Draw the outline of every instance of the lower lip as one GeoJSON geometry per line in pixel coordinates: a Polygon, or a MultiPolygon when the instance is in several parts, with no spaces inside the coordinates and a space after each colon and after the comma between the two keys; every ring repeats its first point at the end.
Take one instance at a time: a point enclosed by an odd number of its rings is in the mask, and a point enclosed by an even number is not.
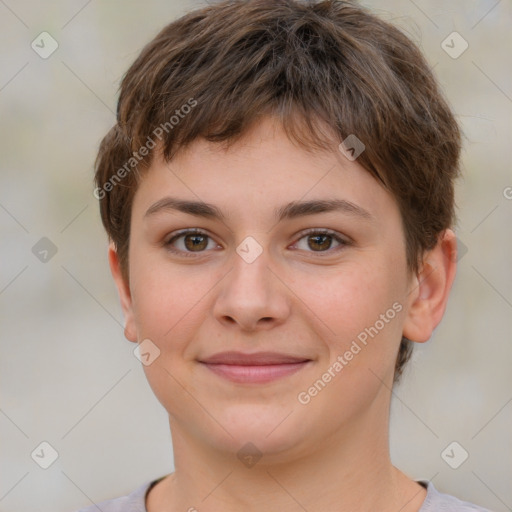
{"type": "Polygon", "coordinates": [[[201,363],[206,367],[213,372],[222,377],[233,382],[242,383],[264,383],[273,381],[293,374],[304,368],[310,361],[303,361],[305,362],[294,363],[256,366],[248,365],[215,364],[201,363]]]}

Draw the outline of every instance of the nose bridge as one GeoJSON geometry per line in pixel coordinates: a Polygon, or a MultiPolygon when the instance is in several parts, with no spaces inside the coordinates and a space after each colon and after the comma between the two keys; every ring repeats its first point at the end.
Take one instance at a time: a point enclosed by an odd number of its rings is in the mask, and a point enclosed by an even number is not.
{"type": "Polygon", "coordinates": [[[233,268],[222,284],[222,289],[216,301],[214,313],[218,320],[234,322],[244,329],[255,329],[259,324],[281,323],[288,314],[288,302],[286,294],[273,274],[267,251],[260,250],[256,251],[249,240],[247,243],[241,242],[233,259],[233,268]]]}
{"type": "Polygon", "coordinates": [[[241,247],[234,258],[234,267],[232,273],[232,284],[235,288],[235,293],[242,294],[248,293],[250,295],[261,295],[260,299],[268,293],[268,286],[271,285],[268,275],[270,272],[268,255],[261,253],[253,259],[247,259],[242,255],[239,254],[241,247]]]}

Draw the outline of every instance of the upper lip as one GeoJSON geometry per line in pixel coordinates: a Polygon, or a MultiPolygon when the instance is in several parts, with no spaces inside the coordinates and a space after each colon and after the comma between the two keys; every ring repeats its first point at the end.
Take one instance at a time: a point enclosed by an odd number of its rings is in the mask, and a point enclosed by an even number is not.
{"type": "Polygon", "coordinates": [[[210,364],[246,365],[247,366],[286,364],[291,364],[309,361],[309,358],[274,352],[258,352],[249,354],[235,351],[225,352],[217,353],[204,359],[200,359],[200,362],[210,364]]]}

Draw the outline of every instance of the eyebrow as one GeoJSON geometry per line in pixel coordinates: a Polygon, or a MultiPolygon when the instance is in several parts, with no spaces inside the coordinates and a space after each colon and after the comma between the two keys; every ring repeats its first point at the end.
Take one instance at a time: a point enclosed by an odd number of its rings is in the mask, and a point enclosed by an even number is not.
{"type": "MultiPolygon", "coordinates": [[[[274,218],[279,222],[285,219],[291,219],[304,216],[330,212],[341,212],[350,215],[362,218],[369,221],[375,220],[374,216],[361,207],[347,200],[341,199],[328,199],[324,200],[294,201],[274,210],[274,218]]],[[[217,220],[225,221],[225,216],[219,208],[214,205],[205,202],[185,200],[171,197],[165,197],[149,207],[144,216],[146,218],[163,211],[174,210],[187,214],[217,220]]]]}

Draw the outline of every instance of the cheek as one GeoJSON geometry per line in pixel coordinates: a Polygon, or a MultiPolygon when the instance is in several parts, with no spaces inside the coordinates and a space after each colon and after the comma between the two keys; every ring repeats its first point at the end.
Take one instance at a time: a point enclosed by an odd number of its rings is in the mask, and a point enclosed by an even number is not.
{"type": "Polygon", "coordinates": [[[385,313],[400,296],[399,291],[400,287],[395,285],[396,279],[391,275],[388,267],[380,272],[378,268],[368,269],[369,265],[350,265],[339,269],[331,275],[319,282],[318,278],[307,278],[300,285],[304,301],[311,309],[326,325],[334,334],[341,334],[345,332],[352,332],[356,329],[361,329],[375,322],[381,313],[385,313]]]}
{"type": "Polygon", "coordinates": [[[303,283],[304,301],[321,321],[321,337],[329,354],[329,359],[331,363],[341,356],[348,362],[346,374],[351,374],[356,370],[370,367],[375,368],[375,372],[389,370],[394,367],[394,361],[401,337],[403,321],[403,294],[401,280],[399,273],[390,269],[402,267],[386,265],[360,265],[352,264],[340,269],[330,278],[323,281],[321,285],[310,280],[303,283]]]}
{"type": "MultiPolygon", "coordinates": [[[[158,252],[149,247],[146,251],[141,250],[130,252],[130,266],[132,305],[136,324],[139,337],[147,337],[154,340],[157,344],[161,344],[166,338],[170,336],[173,330],[179,328],[179,319],[187,316],[187,311],[192,308],[196,288],[192,279],[166,263],[158,252]]],[[[134,240],[133,244],[144,248],[143,241],[134,240]]]]}
{"type": "MultiPolygon", "coordinates": [[[[175,269],[171,271],[163,269],[161,265],[150,265],[146,262],[134,280],[132,294],[134,314],[139,339],[149,339],[156,345],[158,356],[148,365],[143,367],[148,382],[156,397],[165,409],[178,418],[186,418],[195,402],[190,398],[197,394],[190,373],[191,366],[187,360],[186,351],[190,341],[196,337],[198,327],[201,323],[201,298],[210,287],[183,276],[175,269]]],[[[198,409],[197,414],[202,413],[198,409]]]]}
{"type": "Polygon", "coordinates": [[[354,267],[350,271],[328,282],[323,288],[323,293],[317,289],[310,297],[313,309],[329,328],[322,338],[326,351],[326,357],[318,366],[318,374],[303,385],[300,404],[309,399],[309,406],[321,416],[327,407],[337,404],[336,411],[331,417],[333,424],[339,424],[368,407],[378,394],[386,394],[391,383],[402,330],[404,310],[400,293],[399,276],[390,275],[390,271],[376,273],[354,267]]]}
{"type": "Polygon", "coordinates": [[[139,262],[134,258],[134,264],[137,268],[132,284],[132,296],[134,317],[139,340],[149,338],[160,350],[159,363],[174,373],[183,371],[183,363],[193,358],[196,347],[192,341],[197,338],[200,330],[213,306],[212,299],[215,286],[222,278],[224,274],[213,271],[200,271],[192,266],[179,266],[167,264],[161,259],[152,261],[148,258],[139,262]]]}

